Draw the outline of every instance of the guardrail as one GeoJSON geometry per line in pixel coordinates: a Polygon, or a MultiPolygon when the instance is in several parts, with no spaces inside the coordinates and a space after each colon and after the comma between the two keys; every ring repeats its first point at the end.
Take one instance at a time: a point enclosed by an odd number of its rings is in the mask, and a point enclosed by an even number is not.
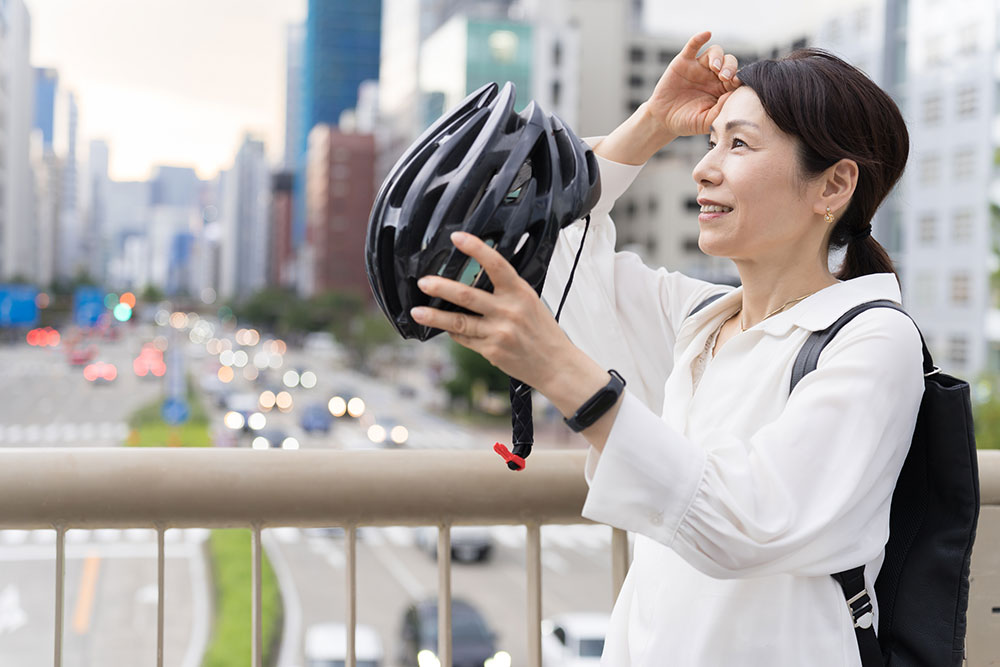
{"type": "MultiPolygon", "coordinates": [[[[260,589],[262,528],[285,526],[345,526],[348,667],[354,667],[354,629],[356,625],[356,535],[358,526],[438,525],[439,658],[443,667],[451,667],[451,598],[450,526],[455,525],[526,525],[526,553],[528,665],[541,666],[541,525],[587,523],[579,514],[586,495],[583,451],[535,452],[526,471],[512,474],[489,452],[451,451],[378,451],[178,449],[54,449],[0,449],[0,529],[56,529],[55,666],[61,667],[62,655],[66,530],[77,528],[153,528],[158,536],[157,667],[163,667],[164,531],[175,527],[248,528],[252,531],[252,664],[259,667],[263,657],[260,589]]],[[[1000,451],[982,451],[980,461],[983,511],[973,564],[973,583],[969,619],[969,665],[993,663],[1000,629],[1000,451]]],[[[615,529],[612,541],[613,592],[619,590],[629,564],[627,535],[615,529]]]]}

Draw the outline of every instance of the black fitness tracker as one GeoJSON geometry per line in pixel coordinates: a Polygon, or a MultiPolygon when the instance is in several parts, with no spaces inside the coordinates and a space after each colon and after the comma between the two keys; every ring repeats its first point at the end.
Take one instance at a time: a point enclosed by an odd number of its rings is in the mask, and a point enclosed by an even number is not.
{"type": "Polygon", "coordinates": [[[592,425],[616,403],[626,384],[624,379],[615,369],[609,369],[611,378],[608,383],[591,397],[569,418],[563,418],[566,425],[575,432],[579,432],[592,425]]]}

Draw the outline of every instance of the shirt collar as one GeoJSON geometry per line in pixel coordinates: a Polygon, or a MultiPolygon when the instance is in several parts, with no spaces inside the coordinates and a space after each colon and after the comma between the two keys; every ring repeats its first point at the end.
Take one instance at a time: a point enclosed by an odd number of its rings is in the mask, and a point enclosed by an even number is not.
{"type": "MultiPolygon", "coordinates": [[[[783,336],[794,326],[813,331],[823,330],[831,325],[850,308],[869,301],[885,299],[901,304],[901,293],[895,274],[889,273],[876,273],[862,276],[826,287],[786,310],[762,321],[747,331],[759,330],[771,335],[783,336]]],[[[743,288],[738,287],[723,296],[690,319],[703,323],[723,313],[731,314],[741,305],[743,288]]]]}

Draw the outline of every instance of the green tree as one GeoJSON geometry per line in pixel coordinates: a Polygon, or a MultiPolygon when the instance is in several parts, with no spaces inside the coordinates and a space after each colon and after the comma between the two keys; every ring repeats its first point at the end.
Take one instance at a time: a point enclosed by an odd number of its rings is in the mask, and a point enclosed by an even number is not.
{"type": "Polygon", "coordinates": [[[451,353],[455,366],[455,375],[445,383],[444,387],[453,401],[457,399],[464,399],[470,406],[475,407],[480,398],[479,394],[484,391],[505,393],[509,391],[509,377],[479,354],[456,343],[451,343],[451,353]]]}

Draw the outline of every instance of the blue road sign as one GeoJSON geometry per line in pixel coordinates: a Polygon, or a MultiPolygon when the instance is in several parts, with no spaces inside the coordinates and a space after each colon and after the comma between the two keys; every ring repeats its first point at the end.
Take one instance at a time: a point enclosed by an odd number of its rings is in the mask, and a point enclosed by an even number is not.
{"type": "Polygon", "coordinates": [[[37,326],[39,319],[38,307],[36,301],[38,293],[38,289],[32,286],[22,285],[0,285],[0,327],[30,327],[37,326]]]}
{"type": "Polygon", "coordinates": [[[178,425],[187,421],[189,417],[189,407],[184,399],[170,398],[165,401],[161,411],[163,419],[170,425],[178,425]]]}

